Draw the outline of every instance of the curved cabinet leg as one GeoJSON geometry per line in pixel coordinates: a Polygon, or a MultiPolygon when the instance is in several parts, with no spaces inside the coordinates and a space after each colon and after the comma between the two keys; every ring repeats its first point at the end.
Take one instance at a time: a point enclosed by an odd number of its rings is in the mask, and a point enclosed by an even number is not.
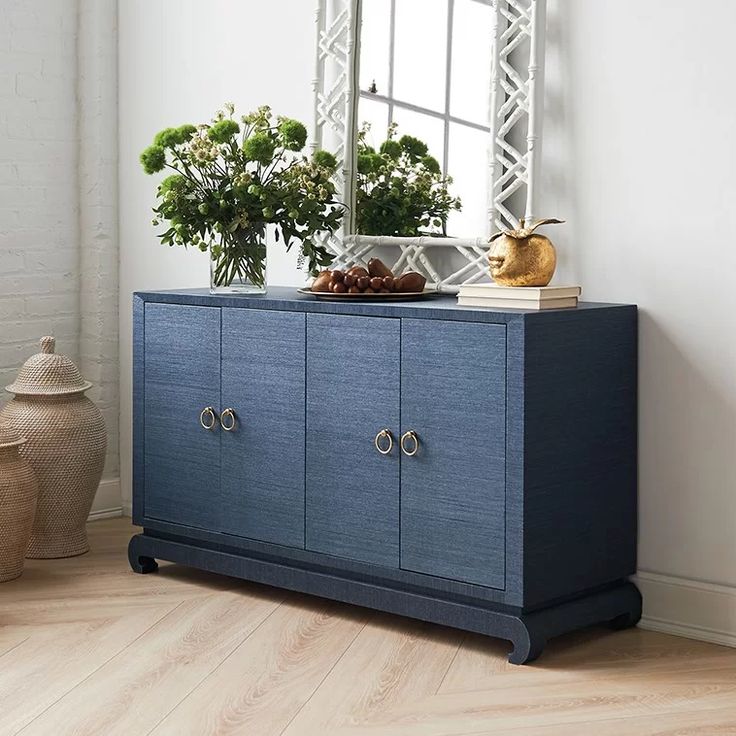
{"type": "Polygon", "coordinates": [[[139,539],[140,535],[136,535],[131,538],[128,547],[128,559],[132,570],[139,574],[145,574],[155,572],[158,568],[157,562],[152,558],[146,555],[140,554],[139,546],[139,539]]]}
{"type": "Polygon", "coordinates": [[[546,638],[538,629],[522,619],[517,619],[518,624],[515,628],[516,630],[512,636],[511,640],[514,647],[507,660],[512,664],[521,665],[534,661],[540,656],[546,644],[546,638]]]}
{"type": "Polygon", "coordinates": [[[640,593],[633,583],[628,583],[621,589],[621,598],[623,611],[608,621],[609,627],[614,630],[621,630],[633,627],[639,622],[642,614],[642,598],[640,593]]]}

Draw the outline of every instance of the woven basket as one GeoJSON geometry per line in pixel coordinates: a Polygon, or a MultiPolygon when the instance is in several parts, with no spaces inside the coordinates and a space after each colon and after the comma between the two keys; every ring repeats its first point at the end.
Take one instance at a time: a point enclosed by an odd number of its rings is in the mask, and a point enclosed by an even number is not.
{"type": "Polygon", "coordinates": [[[38,485],[31,466],[19,453],[19,449],[25,441],[17,430],[6,424],[0,424],[0,583],[19,577],[23,570],[25,556],[33,524],[38,492],[38,485]]]}
{"type": "Polygon", "coordinates": [[[68,358],[54,353],[55,342],[53,337],[44,337],[41,341],[42,352],[30,358],[22,368],[17,379],[7,390],[17,395],[0,411],[0,419],[18,429],[28,439],[19,452],[31,463],[39,484],[38,503],[30,542],[26,556],[30,558],[55,558],[79,555],[89,551],[85,525],[103,470],[106,451],[106,432],[103,418],[96,406],[82,393],[92,385],[83,380],[77,368],[68,358]]]}

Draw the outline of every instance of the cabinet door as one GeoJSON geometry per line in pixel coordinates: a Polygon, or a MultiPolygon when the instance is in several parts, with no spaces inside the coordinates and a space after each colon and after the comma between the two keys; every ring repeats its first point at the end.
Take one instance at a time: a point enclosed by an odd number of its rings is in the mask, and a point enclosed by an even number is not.
{"type": "Polygon", "coordinates": [[[395,438],[399,423],[400,320],[382,318],[308,314],[307,319],[307,402],[306,545],[309,550],[397,568],[399,564],[399,463],[397,446],[386,456],[375,450],[374,439],[380,430],[389,429],[395,438]]]}
{"type": "Polygon", "coordinates": [[[216,424],[210,431],[200,425],[200,412],[209,405],[217,412],[220,404],[220,309],[216,308],[148,303],[145,307],[144,490],[144,516],[215,531],[218,527],[220,478],[220,434],[216,424]]]}
{"type": "MultiPolygon", "coordinates": [[[[222,309],[222,409],[232,408],[236,416],[233,431],[221,431],[223,530],[228,533],[278,544],[304,548],[305,315],[300,313],[245,309],[222,309]]],[[[230,426],[230,419],[225,418],[225,426],[230,426]]]]}
{"type": "MultiPolygon", "coordinates": [[[[504,326],[449,321],[404,319],[402,323],[401,410],[402,432],[416,431],[419,451],[413,456],[401,455],[401,566],[405,569],[503,589],[505,580],[505,445],[506,345],[504,326]]],[[[405,446],[410,453],[415,445],[409,439],[405,446]]]]}

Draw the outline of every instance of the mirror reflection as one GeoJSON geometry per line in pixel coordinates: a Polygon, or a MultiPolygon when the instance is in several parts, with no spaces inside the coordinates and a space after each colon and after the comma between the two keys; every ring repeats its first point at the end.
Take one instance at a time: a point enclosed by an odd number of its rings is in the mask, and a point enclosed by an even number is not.
{"type": "Polygon", "coordinates": [[[489,116],[492,16],[491,0],[362,0],[359,54],[359,95],[357,116],[356,231],[362,235],[479,237],[488,234],[489,116]]]}

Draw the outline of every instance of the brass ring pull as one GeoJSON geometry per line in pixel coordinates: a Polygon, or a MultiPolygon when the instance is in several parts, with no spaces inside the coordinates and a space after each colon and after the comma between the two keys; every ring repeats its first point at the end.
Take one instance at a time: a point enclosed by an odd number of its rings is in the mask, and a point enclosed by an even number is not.
{"type": "Polygon", "coordinates": [[[217,416],[215,411],[213,407],[207,407],[204,408],[200,414],[200,423],[202,427],[206,430],[213,430],[217,422],[217,416]]]}
{"type": "Polygon", "coordinates": [[[388,455],[391,451],[393,447],[393,437],[389,429],[381,429],[376,436],[374,440],[374,444],[379,453],[383,455],[388,455]],[[387,443],[381,444],[382,439],[387,439],[387,443]]]}
{"type": "Polygon", "coordinates": [[[410,457],[416,455],[419,448],[419,442],[417,434],[413,430],[409,430],[401,436],[400,445],[401,449],[405,455],[410,457]],[[408,450],[405,444],[406,440],[412,440],[414,444],[412,449],[408,450]]]}
{"type": "Polygon", "coordinates": [[[236,427],[237,419],[234,410],[231,408],[227,408],[223,410],[220,416],[220,423],[223,430],[228,432],[233,431],[236,427]]]}

